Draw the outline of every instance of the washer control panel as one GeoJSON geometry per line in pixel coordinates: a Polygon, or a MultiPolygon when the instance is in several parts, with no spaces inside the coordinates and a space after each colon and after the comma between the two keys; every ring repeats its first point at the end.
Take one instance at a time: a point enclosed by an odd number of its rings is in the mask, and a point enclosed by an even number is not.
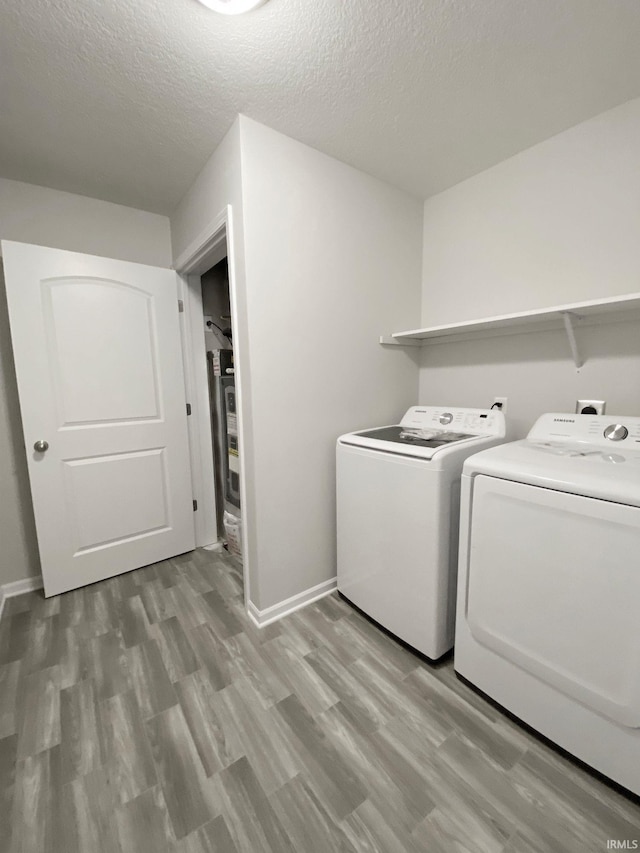
{"type": "Polygon", "coordinates": [[[504,414],[498,410],[470,408],[414,406],[407,411],[400,424],[404,429],[433,430],[441,431],[445,429],[470,435],[493,436],[505,436],[505,423],[504,414]]]}
{"type": "Polygon", "coordinates": [[[575,443],[587,443],[591,445],[608,445],[612,442],[630,449],[640,450],[640,417],[626,416],[612,419],[611,415],[602,415],[598,416],[561,413],[548,413],[539,417],[527,436],[528,440],[547,442],[569,441],[575,443]]]}

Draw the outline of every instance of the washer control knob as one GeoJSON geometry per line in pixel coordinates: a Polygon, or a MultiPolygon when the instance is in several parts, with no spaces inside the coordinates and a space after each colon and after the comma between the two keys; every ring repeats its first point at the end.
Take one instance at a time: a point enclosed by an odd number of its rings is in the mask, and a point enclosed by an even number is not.
{"type": "Polygon", "coordinates": [[[606,427],[604,431],[604,437],[612,441],[619,441],[628,437],[628,429],[624,425],[618,424],[613,424],[606,427]]]}
{"type": "Polygon", "coordinates": [[[450,424],[451,423],[453,419],[453,415],[450,413],[443,413],[439,418],[439,422],[444,425],[450,424]]]}

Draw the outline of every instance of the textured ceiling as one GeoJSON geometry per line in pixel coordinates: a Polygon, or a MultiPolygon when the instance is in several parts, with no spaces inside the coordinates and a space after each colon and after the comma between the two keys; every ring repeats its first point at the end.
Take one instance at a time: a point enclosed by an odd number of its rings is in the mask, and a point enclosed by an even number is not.
{"type": "Polygon", "coordinates": [[[237,17],[218,16],[193,0],[0,0],[0,175],[164,213],[174,208],[239,112],[422,197],[435,193],[533,144],[640,93],[640,1],[631,0],[273,0],[249,15],[237,17]]]}

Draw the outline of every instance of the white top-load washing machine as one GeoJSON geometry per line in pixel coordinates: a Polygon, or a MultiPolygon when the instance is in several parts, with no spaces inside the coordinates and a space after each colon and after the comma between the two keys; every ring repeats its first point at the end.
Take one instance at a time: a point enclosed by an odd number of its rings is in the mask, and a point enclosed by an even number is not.
{"type": "Polygon", "coordinates": [[[431,659],[437,659],[452,647],[455,606],[455,575],[457,556],[459,485],[463,461],[470,455],[505,439],[505,416],[498,410],[489,410],[416,406],[408,410],[400,424],[343,435],[337,441],[337,582],[340,593],[400,639],[431,659]]]}
{"type": "Polygon", "coordinates": [[[483,452],[465,462],[462,484],[455,660],[456,671],[521,719],[578,758],[640,795],[640,418],[551,414],[540,417],[526,439],[483,452]]]}

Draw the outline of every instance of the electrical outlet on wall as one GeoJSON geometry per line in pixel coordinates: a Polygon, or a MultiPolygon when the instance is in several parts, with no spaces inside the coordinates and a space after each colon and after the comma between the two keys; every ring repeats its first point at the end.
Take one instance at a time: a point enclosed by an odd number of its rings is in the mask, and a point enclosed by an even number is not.
{"type": "Polygon", "coordinates": [[[605,414],[606,406],[606,401],[600,400],[577,400],[575,412],[581,414],[593,415],[594,414],[601,415],[605,414]]]}
{"type": "Polygon", "coordinates": [[[493,399],[492,408],[501,409],[502,413],[506,415],[508,398],[504,397],[494,397],[493,399]]]}

